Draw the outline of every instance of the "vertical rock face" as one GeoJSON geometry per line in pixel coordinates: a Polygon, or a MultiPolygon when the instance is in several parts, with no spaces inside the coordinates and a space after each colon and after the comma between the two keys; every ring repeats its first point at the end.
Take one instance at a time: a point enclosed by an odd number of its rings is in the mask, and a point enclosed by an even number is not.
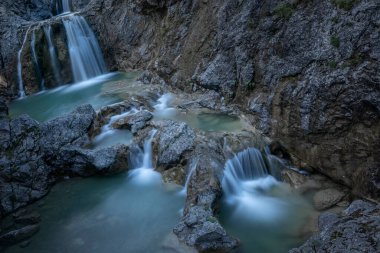
{"type": "Polygon", "coordinates": [[[186,90],[195,90],[199,87],[216,90],[224,96],[227,101],[238,105],[253,116],[252,123],[264,132],[284,143],[289,149],[321,172],[353,188],[360,195],[379,200],[379,169],[380,145],[378,141],[380,136],[380,92],[378,88],[380,81],[380,27],[380,7],[376,1],[349,1],[344,5],[334,1],[239,1],[226,0],[210,1],[129,1],[97,0],[90,3],[84,12],[97,34],[111,68],[116,69],[148,68],[156,72],[169,83],[186,90]]]}

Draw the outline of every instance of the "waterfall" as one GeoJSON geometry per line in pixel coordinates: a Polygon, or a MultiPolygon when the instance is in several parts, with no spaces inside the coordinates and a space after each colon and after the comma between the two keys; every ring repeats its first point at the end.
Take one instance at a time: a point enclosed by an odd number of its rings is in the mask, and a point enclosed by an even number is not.
{"type": "Polygon", "coordinates": [[[274,195],[272,195],[278,191],[283,192],[287,192],[286,187],[274,177],[270,173],[271,170],[275,170],[275,168],[269,168],[265,162],[264,158],[259,150],[255,148],[249,148],[239,153],[226,162],[222,184],[225,197],[228,204],[235,207],[236,209],[237,216],[239,216],[258,219],[264,221],[275,221],[275,219],[281,217],[281,208],[285,203],[274,195]]]}
{"type": "Polygon", "coordinates": [[[72,15],[64,19],[63,21],[66,32],[68,43],[69,53],[71,61],[71,65],[74,78],[74,81],[77,82],[83,81],[96,76],[106,73],[106,68],[102,53],[99,46],[96,38],[94,34],[83,17],[79,16],[72,15]]]}
{"type": "Polygon", "coordinates": [[[24,85],[22,77],[22,66],[21,57],[22,51],[27,40],[28,35],[30,28],[31,30],[31,25],[27,30],[25,35],[24,38],[22,45],[19,51],[18,50],[17,60],[18,58],[17,68],[17,72],[19,88],[19,96],[20,98],[25,97],[26,93],[25,95],[24,85]]]}
{"type": "Polygon", "coordinates": [[[134,179],[133,181],[139,184],[144,184],[157,183],[161,182],[161,177],[160,173],[156,172],[153,167],[152,158],[153,160],[152,149],[152,142],[157,130],[152,129],[147,140],[145,140],[142,151],[137,145],[132,149],[130,155],[130,166],[134,169],[130,171],[130,177],[134,179]]]}
{"type": "Polygon", "coordinates": [[[71,0],[57,0],[52,0],[52,4],[54,7],[54,1],[55,1],[55,9],[57,14],[62,14],[71,12],[71,0]]]}
{"type": "Polygon", "coordinates": [[[187,189],[190,182],[192,176],[196,169],[198,162],[198,160],[194,162],[192,163],[194,164],[190,165],[190,171],[188,173],[184,187],[180,193],[180,194],[185,195],[187,194],[187,189]]]}
{"type": "Polygon", "coordinates": [[[132,108],[131,110],[121,114],[112,116],[107,124],[102,127],[101,132],[101,133],[94,138],[93,145],[96,147],[107,147],[108,145],[119,144],[130,144],[132,139],[131,133],[127,130],[114,129],[112,126],[113,122],[114,123],[118,120],[136,113],[140,111],[135,108],[132,108]]]}
{"type": "Polygon", "coordinates": [[[53,71],[54,77],[57,84],[62,84],[62,78],[60,72],[60,65],[57,56],[56,50],[53,42],[52,35],[52,30],[50,25],[43,27],[43,28],[48,45],[49,51],[50,60],[53,71]]]}
{"type": "Polygon", "coordinates": [[[244,181],[262,178],[269,175],[268,170],[263,157],[260,151],[255,148],[250,148],[241,152],[236,155],[226,163],[223,181],[223,188],[225,192],[229,195],[238,194],[243,191],[242,184],[241,182],[244,181]]]}
{"type": "Polygon", "coordinates": [[[44,83],[44,79],[40,66],[36,52],[35,45],[36,36],[35,33],[35,29],[32,34],[31,43],[32,60],[34,64],[39,82],[39,88],[40,90],[44,90],[45,88],[44,83]]]}
{"type": "Polygon", "coordinates": [[[154,115],[159,118],[170,118],[176,114],[176,109],[172,107],[170,107],[170,103],[173,101],[174,97],[169,93],[165,93],[167,94],[163,94],[158,100],[158,104],[154,105],[155,112],[154,110],[154,115]]]}

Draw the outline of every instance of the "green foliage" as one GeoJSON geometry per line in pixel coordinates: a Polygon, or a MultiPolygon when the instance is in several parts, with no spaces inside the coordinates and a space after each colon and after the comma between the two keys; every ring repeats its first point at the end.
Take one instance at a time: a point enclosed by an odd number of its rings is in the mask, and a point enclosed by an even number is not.
{"type": "Polygon", "coordinates": [[[330,40],[330,44],[335,47],[338,48],[339,48],[340,44],[340,40],[339,38],[335,36],[331,36],[330,40]]]}
{"type": "Polygon", "coordinates": [[[356,55],[352,57],[349,61],[350,65],[352,66],[356,66],[363,62],[364,58],[364,56],[363,55],[359,53],[359,54],[356,55]]]}
{"type": "Polygon", "coordinates": [[[294,11],[294,6],[290,4],[286,3],[287,4],[282,4],[276,8],[275,13],[280,17],[284,19],[289,19],[292,15],[294,11]]]}
{"type": "Polygon", "coordinates": [[[332,0],[332,3],[339,8],[344,10],[347,11],[351,10],[356,2],[358,1],[356,0],[332,0]]]}
{"type": "Polygon", "coordinates": [[[338,64],[335,60],[333,60],[328,63],[328,64],[331,69],[336,69],[338,64]]]}

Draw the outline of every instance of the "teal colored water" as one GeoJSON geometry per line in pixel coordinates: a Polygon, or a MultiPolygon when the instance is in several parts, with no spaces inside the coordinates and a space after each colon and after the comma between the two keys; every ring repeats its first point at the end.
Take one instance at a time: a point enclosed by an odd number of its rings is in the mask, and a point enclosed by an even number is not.
{"type": "Polygon", "coordinates": [[[311,220],[316,214],[311,204],[304,198],[294,193],[288,185],[277,181],[270,177],[244,182],[243,185],[244,190],[240,195],[223,199],[220,219],[222,224],[228,233],[240,239],[241,243],[241,248],[235,252],[242,253],[286,253],[291,249],[301,245],[310,235],[307,230],[311,220]]]}
{"type": "Polygon", "coordinates": [[[7,249],[5,253],[103,253],[107,252],[118,253],[140,253],[154,252],[161,253],[166,252],[161,246],[166,237],[180,219],[179,210],[183,207],[184,197],[177,192],[181,189],[175,186],[162,184],[159,178],[153,183],[143,184],[130,175],[123,174],[119,176],[82,179],[74,179],[62,182],[54,187],[47,197],[42,200],[43,205],[38,208],[42,219],[40,231],[33,237],[28,247],[22,248],[17,245],[7,249]]]}
{"type": "Polygon", "coordinates": [[[22,114],[27,114],[38,121],[43,122],[56,117],[70,112],[80,105],[87,104],[91,104],[95,110],[99,109],[103,106],[122,101],[123,94],[128,93],[128,85],[134,82],[140,74],[139,72],[132,72],[130,73],[112,73],[104,75],[79,83],[71,85],[66,85],[50,90],[45,91],[13,101],[9,107],[10,116],[13,118],[22,114]],[[119,85],[115,85],[115,83],[119,83],[119,85]]]}

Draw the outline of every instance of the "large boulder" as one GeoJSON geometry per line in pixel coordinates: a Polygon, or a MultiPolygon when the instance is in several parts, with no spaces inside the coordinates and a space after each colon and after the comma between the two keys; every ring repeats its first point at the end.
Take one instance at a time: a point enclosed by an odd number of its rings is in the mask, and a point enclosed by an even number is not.
{"type": "Polygon", "coordinates": [[[91,150],[82,148],[90,142],[88,134],[96,117],[94,109],[89,105],[84,105],[79,107],[71,113],[41,124],[26,115],[21,116],[12,120],[5,118],[0,119],[1,150],[0,171],[0,217],[44,196],[55,181],[66,176],[88,176],[96,174],[112,174],[128,169],[127,160],[128,147],[123,145],[97,150],[91,150]]]}

